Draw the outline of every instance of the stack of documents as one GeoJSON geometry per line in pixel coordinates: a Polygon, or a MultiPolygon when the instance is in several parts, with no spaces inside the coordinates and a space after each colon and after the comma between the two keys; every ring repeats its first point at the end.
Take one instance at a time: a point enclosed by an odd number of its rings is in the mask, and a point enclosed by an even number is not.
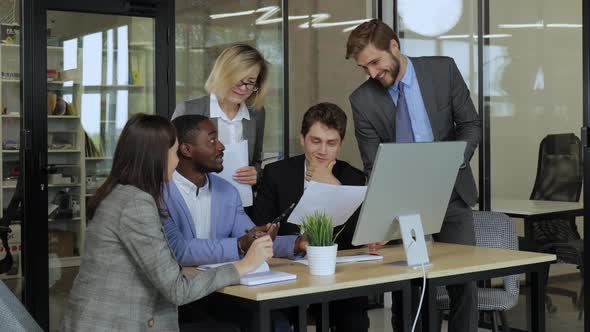
{"type": "MultiPolygon", "coordinates": [[[[257,269],[245,275],[240,278],[240,284],[250,286],[284,281],[293,280],[297,279],[297,275],[289,273],[277,271],[271,271],[269,265],[264,261],[257,269]]],[[[212,264],[202,265],[197,268],[200,270],[205,271],[209,269],[214,268],[225,264],[229,264],[232,262],[225,262],[227,263],[212,264]]]]}

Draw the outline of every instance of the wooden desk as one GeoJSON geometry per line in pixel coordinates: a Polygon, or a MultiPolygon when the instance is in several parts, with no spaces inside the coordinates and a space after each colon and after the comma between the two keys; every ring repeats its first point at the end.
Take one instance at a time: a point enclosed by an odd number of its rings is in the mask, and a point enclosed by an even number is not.
{"type": "Polygon", "coordinates": [[[538,200],[501,199],[492,197],[491,204],[491,210],[497,212],[501,212],[515,218],[524,218],[525,238],[532,239],[533,231],[533,221],[538,220],[557,218],[565,218],[582,216],[584,211],[583,203],[579,202],[542,201],[538,200]]]}
{"type": "MultiPolygon", "coordinates": [[[[392,291],[402,291],[404,304],[403,323],[408,332],[411,328],[411,280],[422,277],[422,272],[405,266],[397,266],[385,263],[405,260],[405,255],[401,246],[382,250],[384,261],[377,261],[337,264],[335,274],[331,276],[310,276],[308,266],[285,259],[272,259],[268,262],[272,270],[297,274],[298,278],[292,281],[248,287],[244,286],[230,286],[217,291],[222,294],[234,305],[242,306],[246,310],[254,310],[253,330],[266,332],[271,330],[270,310],[292,307],[299,307],[299,320],[297,326],[298,331],[307,331],[306,309],[309,304],[322,303],[322,313],[318,323],[318,330],[328,331],[328,303],[331,301],[392,291]]],[[[339,255],[350,255],[364,252],[360,250],[347,250],[338,252],[339,255]]]]}
{"type": "MultiPolygon", "coordinates": [[[[432,265],[428,267],[426,289],[422,312],[423,331],[435,332],[437,327],[436,318],[436,287],[487,279],[526,272],[531,282],[531,290],[527,304],[527,313],[528,331],[545,332],[544,294],[545,280],[549,264],[556,260],[556,255],[511,250],[486,248],[444,243],[433,243],[428,249],[432,265]]],[[[413,281],[416,286],[422,286],[422,279],[413,281]]]]}

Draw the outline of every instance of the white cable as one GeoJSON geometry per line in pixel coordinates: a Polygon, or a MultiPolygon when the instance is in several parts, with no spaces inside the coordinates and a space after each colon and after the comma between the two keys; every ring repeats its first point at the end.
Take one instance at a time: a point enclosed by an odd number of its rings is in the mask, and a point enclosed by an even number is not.
{"type": "Polygon", "coordinates": [[[419,304],[416,315],[411,331],[414,332],[418,319],[420,315],[421,308],[423,301],[425,293],[426,279],[426,274],[425,267],[424,263],[422,264],[421,264],[423,275],[423,283],[420,301],[419,304]]]}

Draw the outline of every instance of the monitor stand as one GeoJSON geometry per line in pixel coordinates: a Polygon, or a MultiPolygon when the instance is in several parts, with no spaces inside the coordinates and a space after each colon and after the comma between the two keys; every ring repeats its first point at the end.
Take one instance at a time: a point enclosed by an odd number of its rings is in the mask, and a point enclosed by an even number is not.
{"type": "Polygon", "coordinates": [[[403,244],[406,257],[406,261],[394,262],[395,265],[402,265],[417,268],[423,265],[430,265],[428,253],[421,221],[420,215],[416,213],[416,214],[403,215],[395,218],[394,222],[398,221],[400,226],[400,230],[402,237],[403,244]]]}

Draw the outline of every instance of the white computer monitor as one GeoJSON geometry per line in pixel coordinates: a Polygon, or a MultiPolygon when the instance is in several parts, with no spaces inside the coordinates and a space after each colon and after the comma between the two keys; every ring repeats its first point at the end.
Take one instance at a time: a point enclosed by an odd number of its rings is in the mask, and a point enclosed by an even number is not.
{"type": "Polygon", "coordinates": [[[419,214],[425,235],[439,233],[459,169],[463,162],[466,142],[453,142],[417,143],[406,144],[384,143],[380,144],[377,153],[365,198],[356,227],[352,243],[358,245],[400,239],[402,236],[397,218],[403,216],[419,214]]]}

